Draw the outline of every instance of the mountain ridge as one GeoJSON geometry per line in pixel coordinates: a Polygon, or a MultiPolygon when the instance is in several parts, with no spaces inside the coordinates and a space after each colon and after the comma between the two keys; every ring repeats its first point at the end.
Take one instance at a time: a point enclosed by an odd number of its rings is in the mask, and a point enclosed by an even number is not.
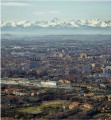
{"type": "Polygon", "coordinates": [[[98,19],[81,20],[64,20],[56,18],[55,19],[47,21],[22,21],[6,22],[0,22],[0,27],[3,28],[18,28],[16,27],[24,29],[25,28],[71,28],[75,29],[88,27],[91,28],[111,28],[111,21],[109,20],[106,21],[98,19]]]}

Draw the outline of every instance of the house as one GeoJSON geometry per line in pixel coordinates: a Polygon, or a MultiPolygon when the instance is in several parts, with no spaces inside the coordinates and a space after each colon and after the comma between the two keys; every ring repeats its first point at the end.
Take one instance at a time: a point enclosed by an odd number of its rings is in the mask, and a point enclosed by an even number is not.
{"type": "Polygon", "coordinates": [[[69,109],[73,109],[77,107],[79,107],[77,106],[81,103],[77,102],[73,102],[69,105],[69,109]]]}
{"type": "Polygon", "coordinates": [[[84,102],[83,107],[87,109],[91,109],[92,107],[93,106],[87,103],[85,103],[84,102]]]}
{"type": "Polygon", "coordinates": [[[85,97],[91,97],[95,95],[92,93],[87,93],[89,94],[84,94],[85,97]]]}
{"type": "Polygon", "coordinates": [[[22,96],[28,94],[23,90],[25,89],[17,88],[8,88],[4,90],[6,91],[5,92],[9,94],[14,94],[15,95],[22,96]]]}
{"type": "Polygon", "coordinates": [[[38,92],[34,91],[31,91],[30,94],[31,96],[35,96],[38,95],[38,92]]]}
{"type": "Polygon", "coordinates": [[[59,81],[60,83],[64,83],[67,84],[71,82],[68,80],[60,79],[59,81]]]}

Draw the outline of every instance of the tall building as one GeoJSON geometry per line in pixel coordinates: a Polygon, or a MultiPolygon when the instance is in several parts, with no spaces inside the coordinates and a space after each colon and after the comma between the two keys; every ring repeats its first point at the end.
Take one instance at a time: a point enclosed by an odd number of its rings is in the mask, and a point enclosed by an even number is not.
{"type": "Polygon", "coordinates": [[[106,77],[110,77],[111,75],[111,66],[106,66],[103,70],[103,76],[106,77]]]}
{"type": "Polygon", "coordinates": [[[90,69],[89,65],[83,65],[82,70],[82,74],[85,74],[90,72],[90,69]]]}
{"type": "Polygon", "coordinates": [[[37,58],[33,57],[30,61],[30,69],[35,69],[40,67],[40,63],[38,59],[37,61],[37,58]]]}

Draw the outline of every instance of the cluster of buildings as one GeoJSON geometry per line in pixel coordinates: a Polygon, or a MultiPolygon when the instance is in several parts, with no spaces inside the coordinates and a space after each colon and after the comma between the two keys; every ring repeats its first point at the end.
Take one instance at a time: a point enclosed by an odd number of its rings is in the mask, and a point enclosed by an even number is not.
{"type": "MultiPolygon", "coordinates": [[[[111,43],[110,39],[108,40],[101,40],[100,43],[98,39],[96,40],[75,40],[73,35],[71,38],[64,39],[61,37],[55,38],[53,42],[53,38],[49,36],[50,37],[45,40],[40,41],[35,39],[41,39],[39,38],[35,38],[30,41],[24,38],[24,44],[22,40],[10,42],[12,40],[6,40],[2,41],[1,56],[1,84],[6,88],[2,90],[3,100],[7,99],[7,95],[12,96],[17,97],[17,101],[14,103],[16,104],[21,102],[18,96],[21,96],[23,98],[28,98],[32,100],[32,102],[26,102],[31,106],[34,100],[37,101],[33,98],[37,96],[37,100],[46,101],[44,100],[60,99],[71,100],[74,102],[68,108],[72,109],[81,105],[84,109],[86,108],[91,110],[95,108],[95,106],[98,107],[100,103],[101,107],[98,111],[102,111],[102,107],[104,99],[107,101],[110,101],[110,96],[111,92],[109,91],[111,88],[111,43]],[[51,94],[48,89],[54,90],[51,94]],[[30,91],[34,88],[38,90],[33,90],[33,92],[30,91]],[[45,92],[40,92],[43,88],[45,92]],[[99,104],[95,104],[95,100],[97,103],[99,104]],[[26,90],[23,89],[25,86],[26,90]]],[[[22,107],[20,103],[18,107],[22,107]]],[[[5,104],[3,101],[3,107],[5,104]]],[[[26,104],[23,102],[22,100],[23,104],[26,104]]]]}

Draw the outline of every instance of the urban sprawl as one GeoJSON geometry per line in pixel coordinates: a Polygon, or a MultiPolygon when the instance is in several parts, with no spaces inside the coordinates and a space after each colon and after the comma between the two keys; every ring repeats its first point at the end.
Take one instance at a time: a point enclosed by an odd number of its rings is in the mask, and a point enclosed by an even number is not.
{"type": "Polygon", "coordinates": [[[102,119],[111,120],[111,35],[79,35],[53,36],[55,35],[50,36],[26,37],[14,37],[10,35],[2,38],[1,43],[1,105],[1,120],[13,120],[17,119],[24,120],[28,119],[31,120],[58,120],[62,119],[66,120],[95,119],[104,120],[102,119]]]}

